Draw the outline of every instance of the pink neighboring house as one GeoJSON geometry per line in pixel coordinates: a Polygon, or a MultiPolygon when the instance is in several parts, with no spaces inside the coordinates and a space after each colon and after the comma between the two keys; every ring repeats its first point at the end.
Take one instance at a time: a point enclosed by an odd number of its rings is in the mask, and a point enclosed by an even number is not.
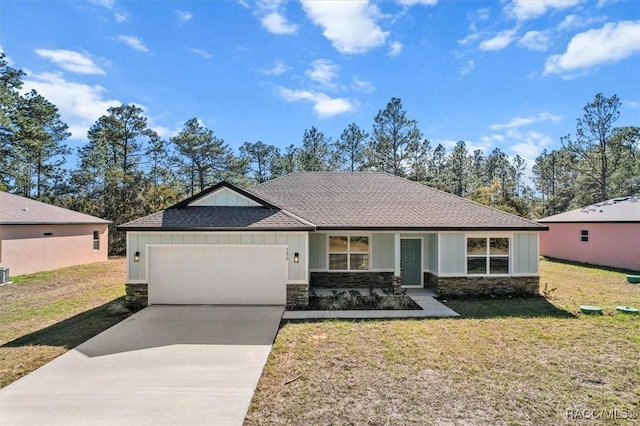
{"type": "Polygon", "coordinates": [[[9,268],[11,276],[20,275],[70,266],[108,260],[108,221],[92,216],[0,191],[0,268],[9,268]]]}
{"type": "Polygon", "coordinates": [[[620,268],[636,271],[640,271],[640,196],[630,196],[617,198],[545,218],[538,221],[543,224],[549,226],[549,232],[540,233],[540,255],[591,264],[620,268]]]}

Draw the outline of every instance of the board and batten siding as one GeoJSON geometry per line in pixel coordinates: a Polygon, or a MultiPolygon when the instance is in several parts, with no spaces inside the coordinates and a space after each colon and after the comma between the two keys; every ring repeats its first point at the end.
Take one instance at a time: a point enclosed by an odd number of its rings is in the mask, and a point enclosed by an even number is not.
{"type": "Polygon", "coordinates": [[[245,207],[250,207],[261,206],[258,203],[238,193],[227,188],[222,188],[212,193],[191,203],[190,206],[222,206],[245,207]]]}
{"type": "Polygon", "coordinates": [[[309,233],[309,268],[312,270],[322,270],[326,269],[327,258],[326,255],[327,235],[323,233],[309,233]]]}
{"type": "MultiPolygon", "coordinates": [[[[370,235],[371,268],[372,271],[393,271],[394,267],[394,254],[395,234],[391,232],[384,233],[373,233],[364,235],[370,235]]],[[[327,270],[327,233],[317,233],[309,233],[309,266],[311,270],[327,270]]],[[[428,234],[418,233],[402,233],[401,238],[423,238],[423,269],[437,272],[437,234],[432,233],[428,234]]],[[[358,235],[358,231],[345,231],[342,235],[358,235]]],[[[340,235],[339,231],[330,233],[333,235],[340,235]]]]}
{"type": "Polygon", "coordinates": [[[537,233],[515,233],[513,236],[513,261],[512,259],[513,274],[538,274],[539,257],[538,242],[538,237],[537,233]]]}
{"type": "Polygon", "coordinates": [[[127,232],[127,249],[128,257],[127,280],[131,283],[147,281],[145,269],[146,261],[146,248],[148,244],[176,244],[235,245],[287,245],[289,254],[288,269],[288,282],[308,282],[306,270],[306,233],[300,232],[283,233],[275,232],[250,233],[244,232],[222,233],[208,232],[127,232]],[[140,262],[133,262],[134,252],[140,252],[140,262]],[[294,252],[299,252],[299,263],[294,263],[294,252]]]}
{"type": "Polygon", "coordinates": [[[372,244],[371,251],[372,249],[371,270],[388,270],[393,271],[394,267],[394,234],[388,233],[374,233],[372,236],[372,244]]]}
{"type": "Polygon", "coordinates": [[[454,274],[465,275],[466,263],[465,257],[466,251],[465,234],[459,233],[440,233],[440,274],[454,274]]]}

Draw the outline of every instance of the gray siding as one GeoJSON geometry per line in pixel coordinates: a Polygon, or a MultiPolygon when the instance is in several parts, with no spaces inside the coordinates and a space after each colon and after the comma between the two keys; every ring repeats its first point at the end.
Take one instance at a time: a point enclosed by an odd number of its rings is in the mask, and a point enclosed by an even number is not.
{"type": "Polygon", "coordinates": [[[445,274],[465,274],[465,235],[463,234],[442,233],[440,236],[441,250],[441,264],[440,262],[441,269],[438,273],[445,274]]]}
{"type": "Polygon", "coordinates": [[[128,281],[146,281],[146,248],[148,244],[231,244],[236,245],[240,244],[255,245],[287,245],[289,252],[288,275],[289,281],[307,281],[307,276],[305,268],[306,235],[302,233],[219,233],[197,232],[128,232],[128,281]],[[137,250],[141,255],[141,262],[133,262],[133,255],[137,250]],[[300,261],[296,264],[293,260],[295,251],[299,253],[300,261]]]}
{"type": "Polygon", "coordinates": [[[309,233],[309,269],[326,269],[326,234],[322,233],[309,233]]]}
{"type": "Polygon", "coordinates": [[[437,238],[437,234],[427,234],[425,241],[425,264],[424,268],[429,270],[437,274],[438,272],[438,248],[437,244],[438,240],[437,238]]]}
{"type": "Polygon", "coordinates": [[[372,249],[371,269],[376,270],[380,269],[393,270],[394,266],[394,234],[384,233],[372,234],[371,251],[372,249]]]}
{"type": "Polygon", "coordinates": [[[537,239],[537,234],[525,233],[516,233],[513,237],[513,258],[512,262],[513,270],[513,274],[538,274],[538,263],[539,259],[537,239]]]}

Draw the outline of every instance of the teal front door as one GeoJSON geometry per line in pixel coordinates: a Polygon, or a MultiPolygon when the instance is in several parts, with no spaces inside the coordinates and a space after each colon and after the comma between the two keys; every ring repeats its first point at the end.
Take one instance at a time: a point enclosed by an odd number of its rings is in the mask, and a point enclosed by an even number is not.
{"type": "Polygon", "coordinates": [[[421,277],[422,273],[421,250],[421,240],[417,239],[401,239],[401,268],[402,286],[420,286],[422,283],[421,277]]]}

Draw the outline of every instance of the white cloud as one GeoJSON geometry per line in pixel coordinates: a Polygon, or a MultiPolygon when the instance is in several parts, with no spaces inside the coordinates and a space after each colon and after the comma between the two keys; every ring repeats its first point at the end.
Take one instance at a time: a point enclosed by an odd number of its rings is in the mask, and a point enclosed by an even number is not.
{"type": "Polygon", "coordinates": [[[498,51],[503,49],[507,47],[514,39],[516,35],[517,28],[506,30],[502,31],[496,35],[492,38],[484,41],[480,43],[479,48],[484,51],[498,51]]]}
{"type": "Polygon", "coordinates": [[[177,11],[176,14],[177,14],[178,22],[181,24],[185,23],[192,19],[193,16],[191,12],[187,11],[177,11]]]}
{"type": "Polygon", "coordinates": [[[562,22],[558,26],[558,30],[563,31],[583,27],[589,26],[595,23],[602,22],[605,18],[604,16],[590,17],[584,18],[574,14],[571,14],[566,16],[562,22]]]}
{"type": "Polygon", "coordinates": [[[99,85],[89,85],[65,80],[64,76],[60,73],[28,73],[24,80],[24,90],[28,91],[33,89],[58,107],[62,120],[67,123],[73,139],[84,139],[89,128],[98,118],[106,113],[109,107],[121,105],[118,100],[104,99],[105,88],[99,85]]]}
{"type": "Polygon", "coordinates": [[[343,98],[332,98],[323,93],[304,90],[294,90],[282,87],[278,87],[277,92],[280,97],[287,102],[308,101],[313,103],[316,115],[321,118],[325,118],[349,112],[353,110],[357,107],[357,102],[343,98]]]}
{"type": "Polygon", "coordinates": [[[146,53],[150,52],[148,48],[145,45],[142,40],[134,36],[117,35],[117,39],[120,41],[128,45],[135,50],[146,53]]]}
{"type": "Polygon", "coordinates": [[[4,53],[5,55],[4,59],[8,65],[12,67],[14,66],[14,62],[6,53],[2,45],[0,45],[0,53],[4,53]]]}
{"type": "Polygon", "coordinates": [[[285,17],[281,13],[277,12],[271,12],[262,18],[261,22],[266,29],[270,32],[276,34],[292,34],[296,33],[298,28],[297,25],[289,23],[285,17]]]}
{"type": "Polygon", "coordinates": [[[173,137],[179,134],[183,130],[183,126],[178,126],[173,129],[163,126],[156,124],[153,120],[149,119],[149,127],[158,134],[161,138],[166,139],[173,137]]]}
{"type": "Polygon", "coordinates": [[[539,17],[547,13],[547,11],[555,9],[558,10],[573,7],[583,0],[512,0],[512,2],[506,6],[506,11],[520,21],[523,21],[539,17]]]}
{"type": "Polygon", "coordinates": [[[472,32],[463,39],[461,39],[457,40],[457,43],[461,45],[465,45],[472,41],[476,40],[477,39],[481,37],[480,33],[476,32],[472,32]]]}
{"type": "Polygon", "coordinates": [[[472,60],[468,60],[466,64],[462,68],[460,71],[460,74],[464,75],[468,75],[475,67],[475,62],[472,60]]]}
{"type": "Polygon", "coordinates": [[[115,0],[87,0],[91,3],[99,5],[109,9],[113,8],[115,5],[115,0]]]}
{"type": "Polygon", "coordinates": [[[640,107],[640,102],[634,101],[622,101],[622,105],[623,105],[630,108],[636,108],[640,107]]]}
{"type": "Polygon", "coordinates": [[[283,35],[289,35],[294,34],[298,31],[298,26],[289,22],[285,16],[282,5],[287,3],[283,0],[259,0],[257,3],[257,8],[256,15],[260,16],[261,23],[266,30],[274,34],[283,35]]]}
{"type": "Polygon", "coordinates": [[[530,31],[525,34],[519,40],[517,44],[530,50],[543,51],[548,49],[552,41],[550,36],[546,31],[530,31]]]}
{"type": "Polygon", "coordinates": [[[413,6],[417,4],[425,5],[430,6],[437,4],[438,0],[399,0],[400,4],[407,6],[413,6]]]}
{"type": "Polygon", "coordinates": [[[357,91],[360,91],[366,93],[372,93],[376,90],[374,86],[370,81],[362,80],[354,76],[352,79],[351,88],[357,91]]]}
{"type": "Polygon", "coordinates": [[[262,70],[261,72],[266,75],[271,75],[278,76],[283,74],[291,70],[291,67],[287,66],[282,60],[276,60],[273,67],[269,69],[262,70]]]}
{"type": "Polygon", "coordinates": [[[311,62],[310,67],[305,73],[310,79],[321,84],[326,87],[335,88],[335,84],[334,80],[338,77],[339,66],[326,59],[318,59],[311,62]]]}
{"type": "Polygon", "coordinates": [[[562,117],[557,115],[552,114],[547,112],[542,112],[535,115],[524,117],[518,117],[514,118],[507,123],[503,124],[493,124],[488,127],[493,130],[510,129],[516,129],[523,126],[527,126],[536,123],[544,121],[549,121],[556,122],[560,121],[562,117]]]}
{"type": "Polygon", "coordinates": [[[188,50],[206,59],[210,59],[214,56],[211,53],[204,49],[194,48],[189,48],[188,50]]]}
{"type": "Polygon", "coordinates": [[[382,30],[377,22],[382,16],[377,6],[371,4],[367,1],[328,1],[302,0],[303,7],[308,17],[317,25],[323,28],[323,34],[339,52],[347,54],[357,54],[366,52],[384,44],[389,33],[382,30]]]}
{"type": "Polygon", "coordinates": [[[89,58],[87,54],[83,54],[79,52],[68,50],[58,49],[60,50],[36,49],[35,53],[39,56],[49,60],[56,64],[63,69],[75,73],[82,74],[105,75],[105,71],[99,67],[89,58]]]}
{"type": "Polygon", "coordinates": [[[250,8],[250,6],[246,1],[242,0],[238,0],[238,3],[245,8],[250,8]]]}
{"type": "MultiPolygon", "coordinates": [[[[468,153],[472,153],[476,150],[480,150],[486,153],[491,146],[492,146],[492,142],[484,141],[481,137],[481,142],[477,142],[466,140],[464,140],[468,153]]],[[[432,141],[434,147],[440,144],[448,150],[452,150],[456,146],[460,139],[436,139],[432,141]]]]}
{"type": "Polygon", "coordinates": [[[115,20],[119,23],[122,23],[127,22],[129,17],[127,13],[123,12],[116,12],[114,16],[115,20]]]}
{"type": "Polygon", "coordinates": [[[510,146],[510,150],[524,159],[527,165],[526,169],[528,175],[531,175],[531,171],[536,159],[544,149],[552,145],[552,139],[548,136],[536,131],[529,131],[522,135],[514,135],[511,137],[512,141],[510,146]]]}
{"type": "Polygon", "coordinates": [[[543,74],[568,74],[580,70],[585,70],[601,64],[618,62],[640,51],[640,21],[622,21],[617,23],[607,23],[602,28],[594,29],[575,35],[569,43],[565,53],[551,56],[547,59],[543,74]]]}
{"type": "Polygon", "coordinates": [[[388,55],[391,57],[395,57],[399,55],[402,52],[403,46],[400,42],[395,41],[391,43],[390,42],[388,55]]]}

